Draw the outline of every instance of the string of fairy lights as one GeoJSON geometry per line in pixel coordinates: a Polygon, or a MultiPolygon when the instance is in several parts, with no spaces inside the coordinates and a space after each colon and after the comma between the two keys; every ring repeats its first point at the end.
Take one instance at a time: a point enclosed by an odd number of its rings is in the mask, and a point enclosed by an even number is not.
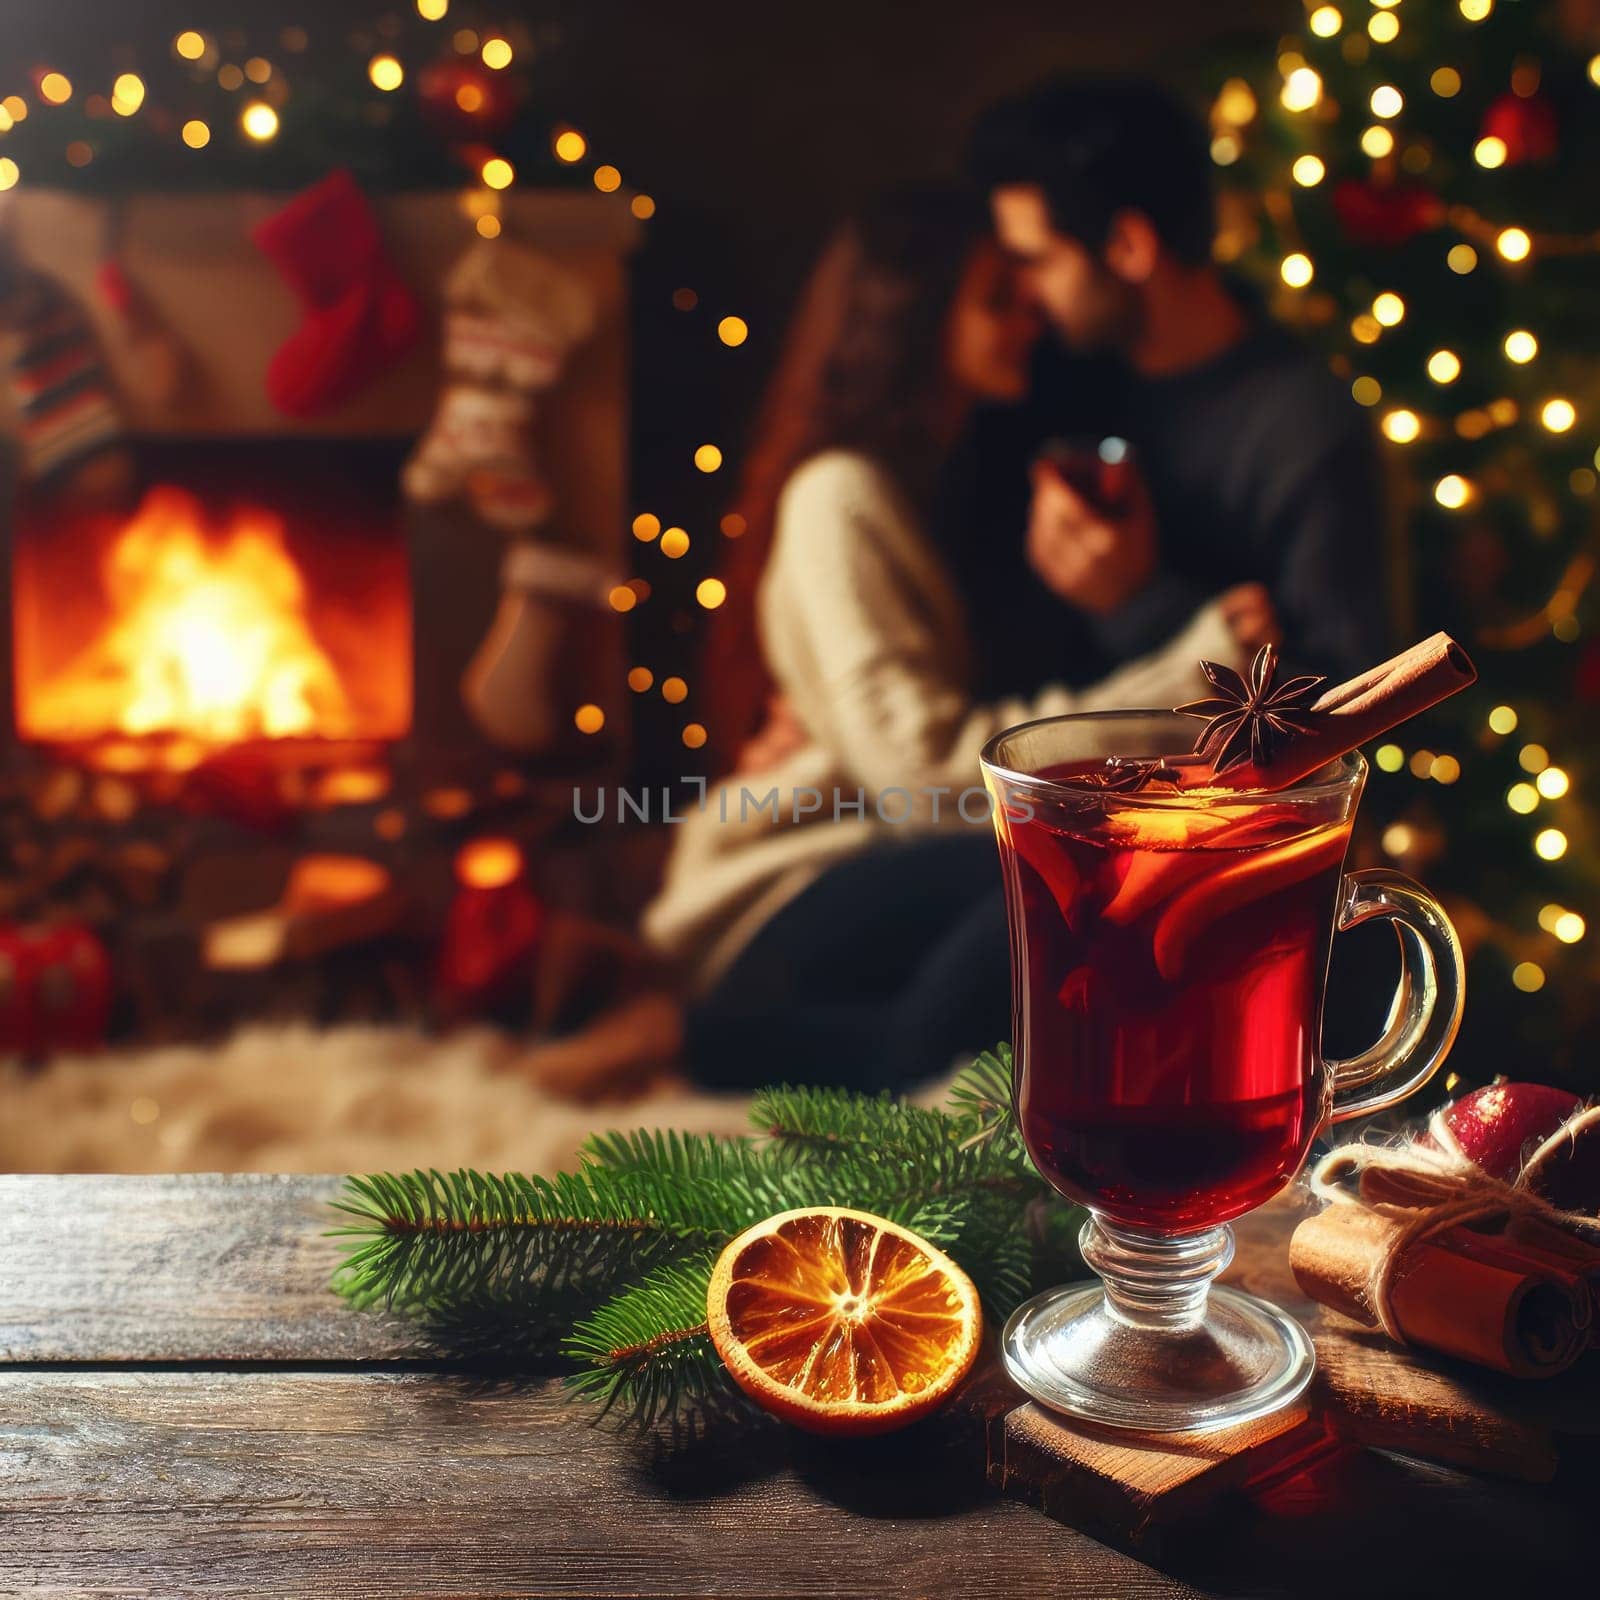
{"type": "MultiPolygon", "coordinates": [[[[1590,422],[1569,394],[1547,390],[1521,402],[1507,394],[1455,411],[1447,401],[1465,366],[1461,353],[1442,343],[1428,352],[1422,365],[1440,403],[1430,411],[1416,404],[1388,404],[1379,379],[1361,370],[1363,355],[1404,322],[1412,309],[1394,288],[1380,288],[1349,314],[1345,363],[1355,401],[1379,410],[1379,430],[1391,445],[1475,443],[1505,430],[1530,427],[1555,440],[1590,422]]],[[[1349,16],[1337,5],[1308,0],[1307,30],[1326,46],[1337,45],[1346,63],[1371,62],[1379,79],[1356,108],[1356,145],[1377,169],[1414,176],[1426,170],[1435,156],[1430,140],[1407,135],[1407,94],[1384,73],[1382,48],[1400,38],[1405,24],[1402,0],[1370,0],[1365,17],[1349,16]]],[[[1468,206],[1436,202],[1428,225],[1445,232],[1444,265],[1461,277],[1486,268],[1521,274],[1533,269],[1540,259],[1600,253],[1600,231],[1564,235],[1530,228],[1514,217],[1491,218],[1468,206]]],[[[1276,275],[1292,297],[1316,285],[1319,269],[1296,224],[1295,197],[1318,189],[1329,176],[1328,163],[1311,149],[1288,157],[1284,178],[1255,197],[1281,242],[1276,275]]],[[[1536,814],[1572,795],[1573,779],[1542,743],[1529,741],[1516,749],[1522,775],[1502,797],[1513,815],[1535,819],[1530,850],[1542,862],[1558,862],[1571,846],[1567,829],[1536,814]]],[[[1571,644],[1580,636],[1578,601],[1595,576],[1597,561],[1586,551],[1570,560],[1544,604],[1520,623],[1485,630],[1485,642],[1502,649],[1522,648],[1549,637],[1571,644]]],[[[1321,72],[1290,39],[1277,55],[1278,100],[1290,130],[1324,133],[1347,122],[1349,106],[1332,102],[1321,72]]],[[[1211,111],[1213,161],[1223,169],[1239,161],[1261,109],[1255,91],[1244,78],[1232,78],[1217,93],[1211,111]]],[[[1452,786],[1463,774],[1458,756],[1384,742],[1373,754],[1379,771],[1452,786]]],[[[1446,514],[1464,513],[1480,502],[1487,488],[1470,470],[1450,470],[1424,483],[1433,503],[1446,514]]],[[[1507,374],[1536,372],[1543,346],[1535,328],[1513,325],[1497,341],[1507,374]]],[[[1538,929],[1566,946],[1583,940],[1588,929],[1582,913],[1551,900],[1537,912],[1538,929]]],[[[1505,137],[1483,130],[1466,153],[1485,172],[1505,166],[1512,154],[1505,137]]],[[[1499,703],[1489,711],[1480,744],[1493,748],[1516,735],[1520,719],[1515,706],[1499,703]]],[[[1420,842],[1414,824],[1400,819],[1386,827],[1380,843],[1390,857],[1405,858],[1420,842]]],[[[1462,71],[1445,61],[1427,73],[1427,93],[1448,101],[1464,89],[1462,71]]],[[[1540,63],[1522,56],[1511,65],[1510,92],[1527,100],[1540,89],[1540,63]]],[[[1526,994],[1545,987],[1547,972],[1531,952],[1512,966],[1511,982],[1526,994]]],[[[1588,464],[1572,468],[1567,487],[1577,498],[1594,495],[1600,463],[1599,447],[1588,464]]],[[[1457,0],[1456,9],[1467,25],[1486,24],[1494,14],[1496,0],[1457,0]]],[[[1587,81],[1600,90],[1600,54],[1586,62],[1587,81]]],[[[1244,243],[1225,239],[1222,255],[1241,253],[1244,243]]],[[[1527,941],[1513,930],[1506,943],[1521,952],[1527,941]]]]}
{"type": "MultiPolygon", "coordinates": [[[[289,25],[279,31],[280,60],[254,53],[235,60],[225,41],[197,28],[184,28],[170,39],[170,53],[195,82],[208,81],[241,101],[229,116],[240,140],[261,147],[279,138],[290,115],[292,61],[307,51],[311,39],[304,28],[289,25]]],[[[33,72],[34,106],[22,92],[0,97],[0,136],[8,133],[38,108],[56,110],[78,99],[87,120],[149,116],[147,83],[136,71],[119,72],[108,89],[83,95],[66,74],[52,67],[33,72]]],[[[519,182],[516,167],[508,157],[480,143],[463,146],[475,164],[476,183],[463,190],[460,206],[480,238],[495,239],[502,233],[501,198],[519,182]]],[[[504,73],[517,59],[518,45],[500,33],[457,26],[448,37],[455,56],[478,62],[490,73],[504,73]]],[[[679,562],[691,550],[691,536],[682,526],[666,525],[653,513],[641,512],[631,520],[634,539],[668,562],[679,562]]],[[[364,68],[367,81],[380,99],[397,93],[410,79],[395,46],[374,46],[364,68]]],[[[635,696],[657,691],[666,705],[680,708],[689,698],[689,686],[681,675],[662,676],[643,664],[631,666],[625,680],[635,696]]],[[[197,153],[212,147],[227,126],[214,113],[173,119],[171,138],[197,153]]],[[[576,168],[594,161],[589,141],[581,130],[563,123],[551,130],[550,152],[562,166],[576,168]]],[[[650,580],[636,575],[609,590],[611,611],[626,615],[652,596],[650,580]]],[[[467,78],[446,87],[461,115],[470,118],[485,110],[486,92],[481,84],[467,78]]],[[[750,334],[746,320],[731,313],[720,317],[714,332],[720,347],[731,350],[744,345],[750,334]]],[[[724,579],[706,575],[695,584],[694,601],[702,611],[714,611],[728,599],[724,579]]],[[[596,162],[589,173],[595,190],[612,195],[625,188],[622,172],[611,162],[596,162]]],[[[588,702],[573,711],[573,724],[581,734],[596,735],[607,726],[604,707],[588,702]]],[[[693,467],[701,474],[716,474],[725,462],[720,446],[704,441],[692,450],[693,467]]],[[[93,138],[74,138],[64,148],[68,166],[83,169],[97,158],[93,138]]],[[[451,0],[414,0],[416,14],[424,23],[447,23],[451,0]]],[[[657,214],[657,201],[646,192],[634,191],[627,200],[632,217],[645,223],[657,214]]],[[[687,721],[678,729],[681,743],[691,751],[705,746],[710,735],[702,722],[687,721]]],[[[0,154],[0,192],[16,187],[24,175],[18,159],[0,154]]],[[[693,289],[679,288],[671,299],[676,310],[693,311],[700,301],[693,289]]],[[[721,518],[719,532],[735,539],[744,532],[743,519],[733,512],[721,518]]]]}

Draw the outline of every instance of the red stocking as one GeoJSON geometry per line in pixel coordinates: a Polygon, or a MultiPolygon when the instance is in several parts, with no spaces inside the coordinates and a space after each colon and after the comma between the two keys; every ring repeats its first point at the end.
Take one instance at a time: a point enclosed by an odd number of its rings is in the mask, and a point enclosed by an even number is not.
{"type": "Polygon", "coordinates": [[[286,415],[305,416],[325,411],[352,394],[405,351],[417,334],[420,320],[418,304],[387,259],[372,210],[349,174],[340,169],[304,192],[254,230],[255,244],[271,259],[302,302],[305,320],[274,355],[265,380],[269,400],[286,415]]]}

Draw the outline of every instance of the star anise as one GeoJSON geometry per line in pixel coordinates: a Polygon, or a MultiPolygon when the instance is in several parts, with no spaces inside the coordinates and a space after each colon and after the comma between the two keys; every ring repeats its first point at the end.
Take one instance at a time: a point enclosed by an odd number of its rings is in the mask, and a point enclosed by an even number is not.
{"type": "Polygon", "coordinates": [[[1311,706],[1325,679],[1318,676],[1298,676],[1275,688],[1272,683],[1277,663],[1275,646],[1263,644],[1252,662],[1248,682],[1235,670],[1221,663],[1201,661],[1201,670],[1218,694],[1179,706],[1175,713],[1209,719],[1194,748],[1198,754],[1213,748],[1213,773],[1219,775],[1248,760],[1258,767],[1267,767],[1278,744],[1314,727],[1311,706]]]}
{"type": "Polygon", "coordinates": [[[1175,769],[1159,758],[1109,757],[1101,773],[1097,775],[1098,786],[1110,792],[1123,793],[1136,791],[1153,781],[1175,781],[1178,775],[1175,769]]]}

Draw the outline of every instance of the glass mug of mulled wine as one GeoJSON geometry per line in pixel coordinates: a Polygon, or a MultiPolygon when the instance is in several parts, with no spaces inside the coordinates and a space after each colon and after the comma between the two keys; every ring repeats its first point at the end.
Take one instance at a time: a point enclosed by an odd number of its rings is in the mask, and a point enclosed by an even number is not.
{"type": "Polygon", "coordinates": [[[1034,1163],[1061,1195],[1090,1209],[1081,1252],[1102,1281],[1051,1289],[1016,1311],[1002,1336],[1007,1366],[1019,1385],[1042,1404],[1097,1423],[1157,1432],[1210,1430],[1264,1415],[1290,1402],[1312,1378],[1315,1354],[1304,1330],[1277,1307],[1212,1281],[1233,1256],[1230,1221],[1259,1206],[1294,1179],[1319,1128],[1391,1105],[1424,1083],[1444,1059],[1458,1028],[1465,990],[1455,931],[1433,896],[1396,872],[1342,870],[1367,764],[1347,753],[1295,785],[1273,792],[1123,782],[1130,770],[1192,743],[1193,722],[1170,712],[1069,715],[1023,725],[991,739],[982,756],[1001,853],[1011,934],[1018,1122],[1034,1163]],[[1326,1061],[1319,1052],[1323,996],[1333,933],[1375,918],[1391,919],[1399,935],[1403,971],[1383,1037],[1356,1058],[1326,1061]]]}

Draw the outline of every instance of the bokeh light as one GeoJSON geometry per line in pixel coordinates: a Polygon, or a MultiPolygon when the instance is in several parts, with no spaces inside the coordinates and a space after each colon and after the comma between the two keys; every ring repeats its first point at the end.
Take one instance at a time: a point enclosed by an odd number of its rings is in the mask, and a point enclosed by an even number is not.
{"type": "Polygon", "coordinates": [[[1285,80],[1281,95],[1281,102],[1286,109],[1292,112],[1302,112],[1311,110],[1319,103],[1322,93],[1322,81],[1320,76],[1312,67],[1301,65],[1290,71],[1285,80]]]}
{"type": "Polygon", "coordinates": [[[1507,358],[1516,364],[1526,364],[1536,357],[1539,347],[1537,339],[1530,331],[1518,329],[1508,333],[1503,342],[1502,348],[1507,358]]]}
{"type": "Polygon", "coordinates": [[[1460,376],[1461,364],[1459,357],[1452,350],[1442,349],[1433,353],[1428,359],[1426,368],[1429,378],[1436,383],[1443,385],[1453,382],[1460,376]]]}
{"type": "Polygon", "coordinates": [[[1303,288],[1311,282],[1314,276],[1314,267],[1309,257],[1301,252],[1294,252],[1284,258],[1280,266],[1280,274],[1284,283],[1292,288],[1303,288]]]}
{"type": "Polygon", "coordinates": [[[1375,296],[1371,308],[1372,314],[1379,323],[1386,327],[1396,326],[1403,320],[1406,313],[1405,301],[1399,295],[1391,291],[1385,291],[1375,296]]]}
{"type": "Polygon", "coordinates": [[[1374,116],[1387,120],[1398,116],[1404,106],[1404,98],[1399,89],[1392,85],[1384,84],[1374,89],[1370,98],[1369,105],[1374,116]]]}
{"type": "Polygon", "coordinates": [[[1541,424],[1550,432],[1561,433],[1569,431],[1576,423],[1576,411],[1571,401],[1563,397],[1552,397],[1543,404],[1540,413],[1541,424]]]}
{"type": "Polygon", "coordinates": [[[279,117],[273,107],[263,101],[256,101],[247,105],[241,114],[240,125],[247,137],[256,142],[266,142],[274,138],[279,130],[279,117]]]}
{"type": "Polygon", "coordinates": [[[1528,233],[1519,227],[1507,227],[1500,232],[1496,240],[1496,250],[1506,261],[1519,262],[1527,258],[1531,251],[1532,241],[1528,233]]]}
{"type": "Polygon", "coordinates": [[[1383,433],[1391,442],[1404,444],[1415,441],[1421,432],[1420,420],[1415,412],[1404,408],[1398,408],[1385,414],[1380,425],[1383,433]]]}
{"type": "Polygon", "coordinates": [[[143,103],[146,92],[145,84],[137,74],[127,72],[120,75],[114,80],[111,97],[112,108],[119,115],[126,117],[134,115],[143,103]]]}

